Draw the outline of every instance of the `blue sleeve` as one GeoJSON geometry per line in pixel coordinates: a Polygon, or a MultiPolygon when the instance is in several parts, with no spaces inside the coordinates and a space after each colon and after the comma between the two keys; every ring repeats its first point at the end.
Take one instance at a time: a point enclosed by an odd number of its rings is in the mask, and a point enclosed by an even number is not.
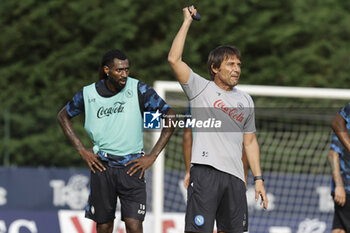
{"type": "Polygon", "coordinates": [[[338,138],[335,133],[332,133],[332,137],[330,149],[335,151],[340,154],[344,154],[343,153],[344,148],[343,145],[338,138]]]}
{"type": "Polygon", "coordinates": [[[69,116],[72,117],[76,116],[85,111],[84,106],[83,94],[83,90],[80,90],[73,98],[73,99],[68,102],[66,108],[69,116]]]}
{"type": "Polygon", "coordinates": [[[341,108],[340,114],[344,119],[347,123],[350,123],[350,103],[348,103],[342,110],[341,108]]]}
{"type": "Polygon", "coordinates": [[[140,108],[142,115],[142,117],[144,112],[150,112],[159,110],[159,112],[163,114],[161,115],[166,115],[170,107],[155,91],[152,87],[142,82],[139,82],[138,84],[139,100],[140,108]]]}

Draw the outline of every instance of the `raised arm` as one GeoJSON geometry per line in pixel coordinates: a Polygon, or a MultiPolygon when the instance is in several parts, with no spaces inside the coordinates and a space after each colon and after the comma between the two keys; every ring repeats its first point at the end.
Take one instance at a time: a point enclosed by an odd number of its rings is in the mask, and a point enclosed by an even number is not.
{"type": "Polygon", "coordinates": [[[63,107],[60,111],[57,116],[58,121],[64,133],[70,141],[81,156],[86,162],[92,171],[95,173],[94,167],[95,168],[96,168],[100,171],[105,170],[105,168],[101,163],[98,158],[98,155],[94,154],[92,151],[92,149],[88,149],[84,146],[79,138],[76,134],[70,119],[71,119],[67,112],[66,107],[63,107]]]}
{"type": "MultiPolygon", "coordinates": [[[[261,176],[262,176],[262,174],[260,164],[260,154],[259,147],[255,133],[250,133],[248,134],[244,134],[243,139],[245,153],[246,153],[249,164],[250,167],[254,177],[261,176]]],[[[255,197],[257,201],[259,196],[261,196],[261,205],[263,202],[263,208],[266,209],[268,208],[268,201],[264,185],[264,181],[262,179],[259,179],[255,180],[255,197]]]]}
{"type": "Polygon", "coordinates": [[[346,126],[346,122],[339,112],[334,118],[331,125],[333,130],[346,149],[350,152],[350,136],[346,126]]]}
{"type": "Polygon", "coordinates": [[[191,11],[192,13],[189,12],[187,7],[183,9],[184,20],[182,25],[174,39],[169,53],[168,56],[168,61],[175,74],[177,78],[180,83],[187,83],[189,75],[190,75],[190,69],[188,65],[186,63],[182,61],[182,56],[185,42],[188,31],[193,20],[192,15],[196,14],[196,10],[192,5],[191,7],[191,11]]]}

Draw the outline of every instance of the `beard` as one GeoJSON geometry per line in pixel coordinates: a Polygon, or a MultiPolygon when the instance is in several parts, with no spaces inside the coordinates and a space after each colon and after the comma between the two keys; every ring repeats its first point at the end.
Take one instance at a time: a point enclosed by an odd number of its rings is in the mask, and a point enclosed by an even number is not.
{"type": "Polygon", "coordinates": [[[108,79],[115,89],[117,93],[118,92],[120,91],[125,87],[126,83],[125,84],[121,84],[121,83],[113,79],[114,78],[110,78],[108,79]]]}

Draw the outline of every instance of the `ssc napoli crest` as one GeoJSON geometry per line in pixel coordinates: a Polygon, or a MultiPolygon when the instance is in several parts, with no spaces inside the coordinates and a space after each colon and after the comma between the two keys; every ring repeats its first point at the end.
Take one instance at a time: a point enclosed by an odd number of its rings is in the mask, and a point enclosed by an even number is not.
{"type": "Polygon", "coordinates": [[[133,91],[129,89],[128,88],[125,92],[125,96],[128,98],[131,98],[133,95],[133,91]]]}
{"type": "Polygon", "coordinates": [[[196,215],[194,219],[195,224],[198,226],[202,226],[203,225],[205,221],[203,216],[201,215],[196,215]]]}

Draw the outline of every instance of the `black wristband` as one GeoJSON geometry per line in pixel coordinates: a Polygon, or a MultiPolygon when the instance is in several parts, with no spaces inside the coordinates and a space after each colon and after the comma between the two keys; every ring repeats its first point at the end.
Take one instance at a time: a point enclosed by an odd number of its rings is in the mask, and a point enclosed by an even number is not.
{"type": "Polygon", "coordinates": [[[264,180],[263,176],[255,176],[254,179],[254,181],[260,180],[264,181],[264,180]]]}

